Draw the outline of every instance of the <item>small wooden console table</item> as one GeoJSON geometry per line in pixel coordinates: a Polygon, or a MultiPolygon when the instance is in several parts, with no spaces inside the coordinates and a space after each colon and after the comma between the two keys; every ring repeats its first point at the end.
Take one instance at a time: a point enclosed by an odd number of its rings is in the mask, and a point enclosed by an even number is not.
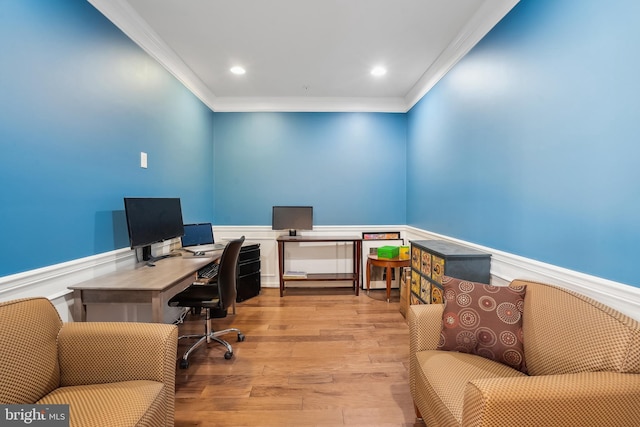
{"type": "Polygon", "coordinates": [[[361,266],[362,238],[355,236],[303,236],[299,235],[295,236],[284,235],[277,238],[278,248],[280,291],[280,296],[283,297],[285,288],[285,282],[290,281],[352,281],[355,295],[359,295],[359,287],[361,266]],[[284,248],[287,242],[333,242],[337,243],[344,242],[353,244],[353,268],[351,273],[317,273],[307,274],[306,277],[294,278],[284,278],[285,253],[284,248]]]}

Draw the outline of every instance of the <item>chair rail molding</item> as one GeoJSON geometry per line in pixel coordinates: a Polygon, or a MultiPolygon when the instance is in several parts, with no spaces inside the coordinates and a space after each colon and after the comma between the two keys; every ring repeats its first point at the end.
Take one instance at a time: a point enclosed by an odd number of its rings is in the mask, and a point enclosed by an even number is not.
{"type": "Polygon", "coordinates": [[[82,282],[117,270],[136,263],[135,252],[127,248],[112,251],[11,275],[0,278],[0,300],[4,301],[8,300],[41,296],[48,298],[58,310],[63,321],[71,320],[71,306],[73,302],[72,293],[68,286],[82,282]]]}
{"type": "Polygon", "coordinates": [[[492,253],[491,268],[492,285],[507,285],[514,279],[530,280],[554,285],[571,290],[594,299],[640,321],[640,288],[635,287],[556,266],[494,249],[411,227],[406,227],[406,232],[410,240],[419,239],[433,239],[449,241],[485,252],[492,253]]]}
{"type": "MultiPolygon", "coordinates": [[[[515,279],[533,280],[559,286],[579,293],[597,300],[635,319],[640,321],[640,288],[566,269],[413,227],[402,225],[315,226],[313,230],[302,233],[312,235],[359,235],[363,232],[378,232],[399,231],[407,244],[412,240],[432,239],[449,241],[492,254],[491,268],[492,284],[505,285],[515,279]]],[[[72,319],[70,306],[73,302],[72,293],[68,286],[125,268],[131,268],[136,262],[135,250],[125,248],[11,275],[0,278],[0,301],[37,296],[44,296],[52,301],[65,321],[72,319]]],[[[217,240],[228,240],[244,235],[247,241],[259,243],[261,250],[261,280],[264,288],[279,288],[279,282],[276,238],[283,232],[271,230],[271,226],[213,226],[217,240]]],[[[160,249],[165,253],[175,246],[176,242],[169,242],[160,249]]]]}

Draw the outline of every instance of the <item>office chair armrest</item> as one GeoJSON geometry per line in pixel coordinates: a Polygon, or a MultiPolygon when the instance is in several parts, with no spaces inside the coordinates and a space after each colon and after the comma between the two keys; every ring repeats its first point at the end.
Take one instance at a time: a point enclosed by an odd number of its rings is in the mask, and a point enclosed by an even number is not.
{"type": "Polygon", "coordinates": [[[117,322],[73,322],[64,324],[58,335],[58,352],[62,386],[104,383],[134,380],[149,380],[163,382],[172,391],[175,383],[175,369],[178,331],[175,325],[143,323],[117,322]]]}

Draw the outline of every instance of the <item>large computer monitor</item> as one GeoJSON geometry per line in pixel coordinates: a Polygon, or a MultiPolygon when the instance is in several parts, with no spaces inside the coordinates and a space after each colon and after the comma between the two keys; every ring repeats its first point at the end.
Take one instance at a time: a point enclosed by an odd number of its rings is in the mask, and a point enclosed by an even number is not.
{"type": "Polygon", "coordinates": [[[182,236],[184,232],[180,198],[124,198],[125,211],[131,249],[142,248],[143,260],[148,261],[154,260],[151,254],[151,244],[182,236]]]}
{"type": "Polygon", "coordinates": [[[313,230],[313,206],[273,206],[272,215],[272,230],[289,230],[289,235],[294,236],[297,234],[297,230],[313,230]]]}

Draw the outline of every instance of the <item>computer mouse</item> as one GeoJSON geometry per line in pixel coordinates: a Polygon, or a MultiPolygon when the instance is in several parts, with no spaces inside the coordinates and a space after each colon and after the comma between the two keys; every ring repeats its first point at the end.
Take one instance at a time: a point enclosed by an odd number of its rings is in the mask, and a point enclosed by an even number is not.
{"type": "Polygon", "coordinates": [[[198,256],[202,256],[206,253],[202,252],[196,252],[195,255],[198,256]]]}

